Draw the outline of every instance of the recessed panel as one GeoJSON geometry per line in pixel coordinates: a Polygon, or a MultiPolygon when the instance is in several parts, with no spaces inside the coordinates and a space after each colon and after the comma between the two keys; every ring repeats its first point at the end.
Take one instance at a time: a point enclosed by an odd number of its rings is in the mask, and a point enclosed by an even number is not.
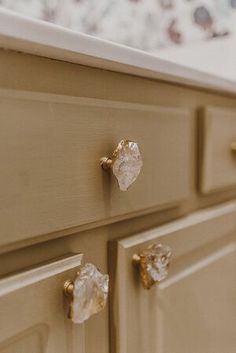
{"type": "Polygon", "coordinates": [[[236,224],[236,202],[227,204],[197,212],[191,215],[152,230],[117,241],[111,243],[109,252],[111,277],[111,339],[112,353],[212,353],[233,352],[236,345],[236,310],[235,301],[236,285],[234,269],[236,265],[236,242],[235,238],[236,224]],[[148,248],[152,244],[169,245],[173,254],[170,263],[169,273],[166,279],[147,290],[143,286],[139,269],[132,261],[134,254],[138,255],[148,248]]]}
{"type": "Polygon", "coordinates": [[[84,325],[75,325],[68,319],[67,314],[68,314],[63,295],[63,286],[65,281],[74,277],[77,269],[81,263],[82,255],[72,255],[62,259],[33,268],[0,280],[0,321],[1,325],[0,346],[0,353],[84,353],[84,325]]]}
{"type": "Polygon", "coordinates": [[[234,187],[236,186],[236,111],[234,110],[219,108],[208,107],[203,110],[202,125],[202,129],[201,133],[202,135],[200,148],[201,150],[201,173],[200,188],[203,193],[207,193],[234,187]]]}
{"type": "Polygon", "coordinates": [[[108,222],[112,219],[122,219],[154,209],[166,208],[175,206],[188,197],[190,192],[190,172],[193,117],[187,109],[136,104],[130,103],[25,92],[2,91],[0,93],[0,157],[1,161],[0,194],[1,203],[0,207],[1,229],[0,244],[5,245],[13,242],[95,222],[108,222]],[[103,171],[100,165],[100,157],[110,156],[121,139],[128,139],[138,143],[143,161],[143,168],[137,179],[127,192],[120,191],[113,173],[103,171]]]}

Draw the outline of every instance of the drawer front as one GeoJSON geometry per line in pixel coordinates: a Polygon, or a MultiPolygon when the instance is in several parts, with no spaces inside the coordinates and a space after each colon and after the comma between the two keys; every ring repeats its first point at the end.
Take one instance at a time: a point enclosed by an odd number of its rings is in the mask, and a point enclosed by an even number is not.
{"type": "Polygon", "coordinates": [[[62,290],[64,282],[70,277],[75,275],[76,269],[81,264],[81,255],[74,255],[49,264],[0,280],[0,343],[0,353],[18,353],[22,352],[27,353],[84,353],[84,325],[74,325],[67,317],[67,309],[63,300],[62,290]]]}
{"type": "Polygon", "coordinates": [[[203,112],[202,136],[203,135],[201,150],[201,192],[206,193],[211,192],[216,190],[234,186],[236,186],[236,152],[231,149],[231,144],[236,141],[236,111],[226,109],[222,109],[210,107],[207,107],[203,112]]]}
{"type": "Polygon", "coordinates": [[[34,237],[39,235],[94,222],[106,222],[113,218],[120,219],[152,209],[173,206],[189,196],[190,184],[191,137],[192,117],[187,110],[91,99],[56,96],[47,94],[1,91],[0,105],[1,109],[0,126],[1,179],[0,188],[1,207],[0,205],[1,231],[0,244],[4,245],[15,241],[34,237]],[[100,158],[111,154],[119,141],[126,138],[138,142],[143,157],[143,169],[137,180],[127,192],[120,191],[114,178],[109,172],[103,171],[99,164],[100,158]]]}
{"type": "Polygon", "coordinates": [[[200,353],[212,353],[233,352],[236,345],[236,305],[235,301],[236,285],[234,269],[236,265],[236,203],[230,203],[222,206],[200,212],[158,228],[111,244],[109,253],[110,257],[111,279],[111,334],[112,352],[117,353],[200,353]],[[154,242],[171,246],[173,257],[170,265],[168,277],[158,284],[154,284],[149,290],[143,288],[138,268],[132,264],[132,256],[141,252],[154,242]]]}

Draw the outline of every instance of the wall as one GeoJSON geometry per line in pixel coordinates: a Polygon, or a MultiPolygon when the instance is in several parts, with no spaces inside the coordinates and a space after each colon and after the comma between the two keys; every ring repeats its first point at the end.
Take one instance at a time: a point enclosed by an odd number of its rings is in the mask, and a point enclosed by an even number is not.
{"type": "Polygon", "coordinates": [[[236,9],[236,0],[65,0],[0,0],[0,5],[12,10],[22,13],[28,16],[37,18],[64,26],[72,29],[130,46],[150,51],[176,46],[192,42],[211,39],[217,37],[226,36],[235,31],[236,9]]]}

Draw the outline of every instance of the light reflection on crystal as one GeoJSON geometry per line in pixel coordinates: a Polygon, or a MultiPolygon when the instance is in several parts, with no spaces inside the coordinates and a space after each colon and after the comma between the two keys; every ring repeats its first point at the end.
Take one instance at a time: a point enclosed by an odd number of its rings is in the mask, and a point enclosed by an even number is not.
{"type": "Polygon", "coordinates": [[[118,147],[117,151],[117,155],[112,167],[114,175],[115,175],[118,181],[119,186],[121,191],[126,191],[129,187],[137,178],[140,172],[143,165],[142,158],[137,143],[131,141],[125,140],[127,141],[121,141],[118,147]]]}
{"type": "Polygon", "coordinates": [[[107,301],[109,282],[109,276],[101,274],[98,270],[93,264],[87,263],[80,269],[78,277],[74,280],[73,300],[71,305],[71,318],[74,323],[82,323],[90,317],[90,316],[99,312],[105,307],[107,301]]]}
{"type": "Polygon", "coordinates": [[[154,244],[142,254],[146,257],[146,268],[147,272],[151,279],[155,282],[159,282],[166,278],[168,274],[168,268],[170,260],[171,254],[171,250],[169,246],[165,245],[158,244],[154,244]]]}

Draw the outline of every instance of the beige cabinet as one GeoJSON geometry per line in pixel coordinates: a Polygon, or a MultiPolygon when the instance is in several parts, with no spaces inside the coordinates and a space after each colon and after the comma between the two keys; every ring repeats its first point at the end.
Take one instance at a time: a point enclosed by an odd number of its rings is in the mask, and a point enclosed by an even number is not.
{"type": "Polygon", "coordinates": [[[62,259],[38,266],[30,270],[25,270],[18,274],[10,276],[8,278],[0,280],[0,318],[1,322],[0,337],[0,352],[3,353],[67,353],[85,353],[84,338],[84,329],[83,325],[73,325],[71,321],[67,318],[67,307],[63,297],[63,285],[66,280],[75,274],[76,269],[81,263],[82,255],[72,255],[62,259]]]}
{"type": "Polygon", "coordinates": [[[236,341],[236,251],[235,239],[236,231],[236,165],[231,143],[235,141],[235,115],[236,107],[235,94],[231,97],[198,85],[190,87],[187,82],[175,84],[163,73],[156,79],[147,78],[80,65],[11,51],[0,50],[0,254],[0,353],[235,353],[236,341]],[[74,324],[67,316],[67,306],[63,298],[63,283],[74,276],[83,256],[67,254],[83,254],[84,263],[93,263],[102,273],[110,276],[109,305],[82,324],[74,324]],[[100,164],[101,157],[111,156],[119,141],[127,139],[138,143],[142,157],[143,169],[135,182],[127,192],[121,192],[111,171],[104,171],[100,164]],[[152,244],[162,244],[171,248],[172,255],[168,277],[148,290],[143,287],[138,265],[133,264],[133,254],[139,255],[152,244]],[[198,110],[204,106],[204,116],[199,120],[198,110]]]}
{"type": "Polygon", "coordinates": [[[5,245],[16,241],[33,238],[40,234],[46,234],[64,229],[99,221],[108,222],[115,218],[122,219],[157,208],[169,208],[188,198],[190,192],[191,130],[192,122],[190,113],[187,109],[126,103],[88,98],[69,97],[56,95],[2,90],[0,94],[1,117],[0,122],[0,154],[2,169],[0,188],[0,198],[8,207],[0,208],[0,214],[4,236],[0,238],[0,244],[5,245]],[[120,192],[115,179],[106,174],[100,166],[100,158],[111,155],[117,144],[122,139],[134,140],[139,144],[145,168],[128,193],[120,192]]]}
{"type": "Polygon", "coordinates": [[[121,353],[218,353],[226,352],[233,353],[236,345],[236,304],[235,300],[236,288],[236,277],[234,269],[236,265],[236,203],[231,203],[214,208],[198,212],[179,220],[149,231],[112,243],[110,247],[110,267],[112,271],[111,326],[111,342],[113,343],[112,352],[121,353]],[[140,278],[139,270],[132,262],[133,255],[141,252],[153,243],[164,244],[171,247],[173,255],[168,277],[148,290],[143,288],[140,278]]]}
{"type": "Polygon", "coordinates": [[[214,192],[226,188],[231,188],[236,185],[236,110],[208,106],[202,111],[201,124],[201,143],[199,147],[201,151],[201,191],[204,193],[214,192]]]}

